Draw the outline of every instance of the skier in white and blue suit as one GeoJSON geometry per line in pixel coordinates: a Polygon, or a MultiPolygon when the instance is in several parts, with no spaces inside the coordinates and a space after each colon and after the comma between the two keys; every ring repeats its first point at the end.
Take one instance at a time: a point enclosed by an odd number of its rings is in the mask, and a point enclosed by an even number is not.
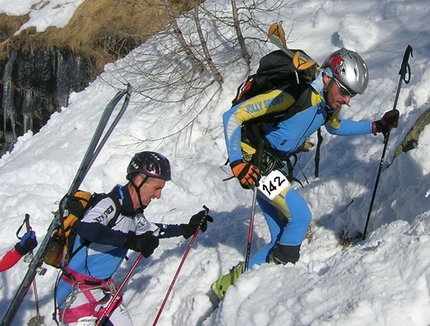
{"type": "MultiPolygon", "coordinates": [[[[159,199],[166,182],[171,180],[171,169],[169,160],[161,154],[154,152],[146,151],[135,154],[127,169],[127,184],[123,186],[117,185],[108,196],[100,201],[78,222],[77,235],[73,249],[75,253],[66,267],[57,286],[56,297],[58,305],[58,315],[61,322],[71,325],[78,325],[89,317],[96,318],[100,316],[111,298],[116,286],[111,278],[123,261],[129,249],[139,252],[146,258],[150,256],[159,245],[159,238],[166,238],[178,236],[191,237],[199,227],[204,232],[207,228],[207,221],[214,221],[204,210],[192,216],[188,224],[170,225],[149,222],[143,214],[143,210],[148,206],[153,199],[159,199]]],[[[123,296],[119,295],[113,304],[115,308],[107,320],[100,321],[103,326],[116,325],[127,326],[133,324],[128,312],[121,301],[123,296]]]]}

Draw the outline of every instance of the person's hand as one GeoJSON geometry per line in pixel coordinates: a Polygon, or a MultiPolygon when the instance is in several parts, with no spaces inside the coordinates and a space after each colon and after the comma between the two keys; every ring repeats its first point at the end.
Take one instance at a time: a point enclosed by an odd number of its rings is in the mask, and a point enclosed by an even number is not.
{"type": "Polygon", "coordinates": [[[246,188],[255,184],[258,187],[258,182],[260,178],[260,169],[254,165],[249,163],[246,163],[241,160],[238,160],[231,163],[230,166],[232,170],[233,175],[237,178],[242,186],[246,188]]]}
{"type": "Polygon", "coordinates": [[[396,108],[385,113],[383,117],[379,120],[372,123],[372,131],[375,136],[377,132],[381,132],[385,135],[393,128],[397,128],[399,119],[399,112],[396,108]]]}
{"type": "Polygon", "coordinates": [[[26,233],[25,233],[23,237],[21,239],[15,246],[15,250],[22,256],[26,255],[27,254],[36,247],[38,243],[37,242],[36,236],[34,231],[30,231],[26,233]]]}
{"type": "Polygon", "coordinates": [[[207,210],[203,210],[198,213],[192,216],[188,224],[181,224],[180,227],[182,228],[183,232],[183,236],[187,239],[195,233],[198,228],[204,233],[207,229],[207,222],[213,222],[213,218],[211,216],[207,215],[207,210]]]}
{"type": "Polygon", "coordinates": [[[127,235],[124,245],[124,248],[134,250],[134,251],[141,252],[144,257],[147,258],[152,254],[159,244],[159,238],[153,235],[153,231],[149,231],[139,235],[137,235],[133,232],[130,231],[127,235]]]}

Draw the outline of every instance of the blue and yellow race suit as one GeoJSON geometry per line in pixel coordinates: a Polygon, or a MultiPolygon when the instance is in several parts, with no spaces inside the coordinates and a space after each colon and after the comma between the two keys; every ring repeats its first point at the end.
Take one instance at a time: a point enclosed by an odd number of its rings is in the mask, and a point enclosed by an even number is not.
{"type": "MultiPolygon", "coordinates": [[[[325,102],[323,90],[322,71],[320,71],[316,79],[310,84],[311,90],[305,105],[308,106],[289,118],[275,124],[265,124],[263,130],[265,140],[273,150],[287,157],[299,150],[307,138],[323,125],[329,133],[336,135],[359,135],[372,133],[371,122],[361,122],[339,119],[340,108],[333,111],[325,102]]],[[[277,242],[295,251],[298,260],[300,246],[306,234],[311,218],[311,213],[305,201],[290,185],[274,198],[270,200],[258,190],[257,200],[264,214],[271,236],[271,241],[250,258],[249,269],[255,264],[261,264],[268,261],[268,257],[271,250],[277,242]]],[[[234,106],[223,115],[224,133],[230,163],[243,158],[256,150],[242,142],[242,124],[250,120],[264,115],[283,111],[291,107],[295,101],[294,97],[287,93],[288,88],[282,90],[276,89],[251,98],[234,106]]]]}

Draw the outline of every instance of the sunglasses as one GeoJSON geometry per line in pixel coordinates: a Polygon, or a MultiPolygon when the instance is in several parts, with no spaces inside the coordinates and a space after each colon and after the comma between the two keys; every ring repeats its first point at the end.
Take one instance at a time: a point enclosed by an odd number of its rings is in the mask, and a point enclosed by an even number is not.
{"type": "Polygon", "coordinates": [[[334,80],[338,86],[339,92],[340,95],[344,97],[348,96],[352,98],[353,97],[357,95],[358,94],[349,90],[344,86],[336,79],[334,77],[334,80]]]}

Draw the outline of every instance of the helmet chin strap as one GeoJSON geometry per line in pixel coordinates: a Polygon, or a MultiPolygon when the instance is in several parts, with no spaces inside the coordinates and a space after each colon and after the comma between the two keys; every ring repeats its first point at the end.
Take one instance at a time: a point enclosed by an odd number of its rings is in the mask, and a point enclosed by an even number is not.
{"type": "Polygon", "coordinates": [[[330,109],[332,108],[328,105],[327,96],[328,89],[333,82],[334,84],[334,79],[328,75],[324,73],[324,75],[325,75],[331,78],[330,79],[330,80],[327,85],[323,85],[323,95],[325,102],[330,109]]]}
{"type": "Polygon", "coordinates": [[[131,180],[131,184],[132,184],[137,194],[140,206],[140,209],[144,210],[146,208],[145,204],[144,206],[141,198],[140,191],[140,190],[143,185],[148,179],[149,177],[145,175],[145,176],[141,183],[137,186],[134,182],[134,180],[131,180]]]}

